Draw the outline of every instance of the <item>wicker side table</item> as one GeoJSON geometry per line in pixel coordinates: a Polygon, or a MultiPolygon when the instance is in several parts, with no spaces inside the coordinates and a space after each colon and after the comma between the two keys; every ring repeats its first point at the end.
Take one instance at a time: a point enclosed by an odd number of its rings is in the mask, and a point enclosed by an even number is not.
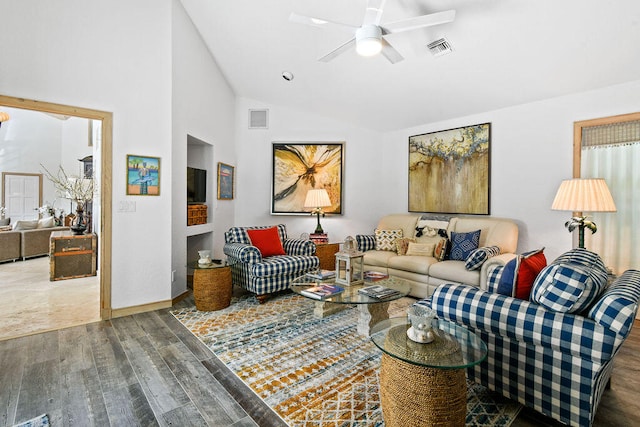
{"type": "Polygon", "coordinates": [[[465,368],[478,364],[487,357],[487,345],[473,333],[461,326],[445,320],[437,319],[433,322],[435,337],[431,343],[423,344],[410,340],[406,333],[409,326],[405,318],[390,318],[379,323],[372,329],[371,338],[375,345],[383,351],[379,376],[380,382],[380,399],[386,427],[457,426],[464,427],[467,411],[467,391],[465,368]]]}
{"type": "Polygon", "coordinates": [[[201,311],[211,311],[220,310],[229,306],[231,301],[232,287],[231,268],[226,265],[216,265],[202,266],[196,262],[190,264],[189,267],[194,269],[193,284],[193,291],[196,308],[201,311]]]}

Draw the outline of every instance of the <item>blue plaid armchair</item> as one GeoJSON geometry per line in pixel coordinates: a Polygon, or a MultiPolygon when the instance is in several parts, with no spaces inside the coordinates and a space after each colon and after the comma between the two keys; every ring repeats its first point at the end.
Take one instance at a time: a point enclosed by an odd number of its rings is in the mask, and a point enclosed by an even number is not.
{"type": "Polygon", "coordinates": [[[251,292],[255,293],[259,302],[263,303],[270,294],[283,290],[288,289],[292,279],[311,271],[317,270],[319,266],[319,258],[315,256],[316,248],[312,241],[296,239],[288,239],[285,225],[281,224],[276,227],[286,255],[278,255],[263,258],[258,248],[252,245],[246,230],[251,229],[265,229],[273,226],[237,227],[233,227],[225,233],[225,240],[224,251],[231,268],[233,284],[238,285],[251,292]]]}
{"type": "MultiPolygon", "coordinates": [[[[607,287],[595,295],[585,308],[578,312],[556,310],[568,293],[553,293],[553,309],[547,308],[548,304],[541,304],[495,293],[503,266],[497,266],[489,270],[488,290],[482,290],[472,286],[448,284],[440,285],[429,299],[418,302],[433,307],[438,317],[458,323],[477,333],[488,344],[488,358],[479,365],[468,369],[467,374],[470,379],[559,421],[573,426],[591,426],[602,395],[608,385],[613,367],[613,359],[631,330],[636,314],[640,297],[640,271],[628,270],[607,287]]],[[[583,249],[576,249],[561,256],[538,275],[535,281],[552,279],[569,284],[569,288],[581,288],[576,275],[586,264],[593,268],[600,263],[591,258],[598,256],[583,249]]]]}

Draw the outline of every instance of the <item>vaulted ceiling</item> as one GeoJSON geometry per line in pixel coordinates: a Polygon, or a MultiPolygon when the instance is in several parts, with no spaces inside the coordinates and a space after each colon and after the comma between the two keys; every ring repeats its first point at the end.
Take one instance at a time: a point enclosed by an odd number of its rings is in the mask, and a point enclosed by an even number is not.
{"type": "Polygon", "coordinates": [[[386,36],[405,59],[393,65],[382,56],[360,57],[352,49],[326,63],[317,60],[349,39],[349,35],[332,27],[320,28],[289,22],[291,12],[357,26],[363,21],[368,0],[182,0],[184,6],[229,83],[238,96],[348,121],[363,127],[380,131],[394,130],[640,79],[640,1],[631,0],[386,0],[381,24],[455,8],[456,16],[452,23],[386,36]],[[436,58],[425,46],[443,36],[452,45],[453,52],[436,58]],[[294,77],[290,82],[282,78],[283,71],[290,71],[294,77]]]}

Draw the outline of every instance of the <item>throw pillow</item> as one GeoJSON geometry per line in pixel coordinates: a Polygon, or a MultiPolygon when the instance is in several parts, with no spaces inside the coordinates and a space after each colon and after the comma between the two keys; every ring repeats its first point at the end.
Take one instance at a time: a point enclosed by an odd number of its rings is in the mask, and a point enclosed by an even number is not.
{"type": "Polygon", "coordinates": [[[286,255],[276,227],[270,227],[272,228],[258,229],[250,229],[246,230],[252,245],[258,248],[264,258],[265,257],[280,255],[286,255]]]}
{"type": "Polygon", "coordinates": [[[38,220],[37,227],[38,228],[51,228],[55,226],[54,218],[53,216],[49,216],[38,220]]]}
{"type": "Polygon", "coordinates": [[[593,302],[597,300],[601,292],[607,286],[607,275],[596,269],[580,264],[556,260],[542,271],[536,279],[531,292],[531,301],[539,304],[551,310],[566,313],[578,313],[588,308],[593,302]]]}
{"type": "Polygon", "coordinates": [[[465,268],[468,270],[475,270],[479,269],[486,260],[501,253],[501,249],[497,246],[492,246],[486,247],[479,248],[473,251],[467,258],[465,264],[465,268]]]}
{"type": "Polygon", "coordinates": [[[465,261],[471,253],[479,247],[480,234],[481,230],[477,230],[466,233],[461,233],[451,232],[451,247],[449,259],[456,260],[465,261]]]}
{"type": "Polygon", "coordinates": [[[396,246],[397,255],[402,256],[407,254],[407,250],[410,243],[415,243],[415,239],[411,238],[399,238],[395,240],[396,246]]]}
{"type": "Polygon", "coordinates": [[[436,245],[434,249],[434,256],[438,261],[442,261],[446,259],[450,248],[451,243],[450,242],[447,238],[442,238],[436,245]]]}
{"type": "Polygon", "coordinates": [[[544,248],[537,250],[533,251],[517,256],[505,264],[503,271],[498,284],[497,293],[525,300],[529,300],[537,275],[546,267],[547,262],[543,252],[544,248]]]}
{"type": "Polygon", "coordinates": [[[37,228],[38,220],[20,220],[15,223],[13,230],[17,231],[28,230],[32,230],[37,228]]]}
{"type": "Polygon", "coordinates": [[[391,230],[385,230],[375,229],[376,243],[376,250],[385,251],[396,251],[396,244],[395,246],[396,239],[404,237],[401,229],[391,230]]]}
{"type": "Polygon", "coordinates": [[[406,254],[408,256],[422,256],[433,257],[434,253],[434,249],[435,245],[434,244],[420,243],[409,243],[408,248],[406,254]]]}

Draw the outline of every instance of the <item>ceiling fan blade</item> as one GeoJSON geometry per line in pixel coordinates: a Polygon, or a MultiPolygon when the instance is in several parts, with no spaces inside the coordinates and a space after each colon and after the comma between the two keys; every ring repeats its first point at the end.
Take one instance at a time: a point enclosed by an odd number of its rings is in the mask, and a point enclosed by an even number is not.
{"type": "Polygon", "coordinates": [[[387,0],[368,0],[365,14],[363,22],[363,25],[379,25],[381,20],[384,5],[387,0]]]}
{"type": "Polygon", "coordinates": [[[392,64],[402,61],[404,59],[400,53],[390,44],[383,38],[381,39],[382,47],[381,54],[387,58],[392,64]]]}
{"type": "Polygon", "coordinates": [[[454,21],[456,10],[449,10],[447,11],[430,14],[393,22],[382,25],[383,34],[391,34],[413,30],[425,27],[434,26],[454,21]]]}
{"type": "Polygon", "coordinates": [[[341,23],[326,20],[319,18],[310,17],[302,15],[297,14],[292,12],[289,17],[289,21],[291,22],[303,24],[321,28],[326,28],[331,27],[336,28],[349,33],[353,34],[359,27],[341,23]]]}
{"type": "Polygon", "coordinates": [[[318,59],[318,61],[324,62],[328,62],[330,61],[339,55],[350,49],[355,43],[355,38],[351,39],[332,51],[324,56],[318,59]]]}

